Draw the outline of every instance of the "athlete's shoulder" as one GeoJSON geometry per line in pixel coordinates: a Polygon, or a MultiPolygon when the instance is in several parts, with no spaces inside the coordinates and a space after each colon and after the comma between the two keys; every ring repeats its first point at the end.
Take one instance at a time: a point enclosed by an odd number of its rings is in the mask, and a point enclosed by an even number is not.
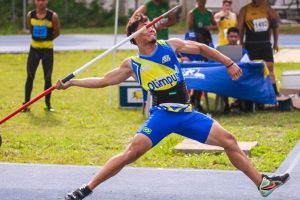
{"type": "Polygon", "coordinates": [[[194,15],[198,13],[198,8],[196,7],[192,9],[191,8],[190,13],[193,13],[194,15]]]}
{"type": "Polygon", "coordinates": [[[184,40],[177,38],[172,38],[168,40],[167,43],[173,50],[177,51],[179,48],[184,46],[185,45],[184,40]]]}
{"type": "Polygon", "coordinates": [[[244,11],[248,9],[247,8],[251,7],[251,3],[244,5],[240,10],[240,11],[244,11]]]}
{"type": "Polygon", "coordinates": [[[27,14],[27,16],[32,18],[33,17],[36,15],[36,10],[34,9],[32,10],[30,10],[27,14]]]}
{"type": "Polygon", "coordinates": [[[247,10],[249,4],[244,6],[240,9],[240,10],[238,14],[239,19],[240,18],[244,18],[246,14],[247,10]]]}
{"type": "Polygon", "coordinates": [[[51,14],[55,13],[53,10],[47,8],[47,12],[49,13],[53,13],[51,14]]]}
{"type": "Polygon", "coordinates": [[[136,54],[135,56],[131,56],[128,58],[127,58],[131,63],[131,61],[135,61],[139,58],[136,54]]]}
{"type": "Polygon", "coordinates": [[[207,14],[212,15],[213,15],[213,11],[210,9],[206,8],[206,10],[205,10],[207,14]]]}
{"type": "Polygon", "coordinates": [[[47,13],[48,13],[52,16],[58,17],[58,16],[57,12],[54,11],[50,9],[47,9],[47,13]]]}
{"type": "Polygon", "coordinates": [[[142,63],[143,61],[142,57],[141,59],[139,55],[135,55],[133,56],[132,56],[126,59],[125,59],[124,63],[125,62],[129,65],[131,66],[133,63],[142,63]]]}
{"type": "Polygon", "coordinates": [[[157,43],[162,46],[167,46],[168,45],[166,41],[167,40],[157,40],[157,43]]]}
{"type": "Polygon", "coordinates": [[[132,57],[128,57],[123,60],[120,66],[120,68],[126,68],[131,70],[132,59],[133,60],[134,60],[133,55],[132,57]]]}

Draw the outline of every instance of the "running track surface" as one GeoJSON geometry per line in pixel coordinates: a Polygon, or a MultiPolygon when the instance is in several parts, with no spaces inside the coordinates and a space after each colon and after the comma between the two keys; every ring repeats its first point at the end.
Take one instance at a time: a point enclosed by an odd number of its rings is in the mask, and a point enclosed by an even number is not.
{"type": "MultiPolygon", "coordinates": [[[[266,199],[261,197],[253,183],[244,175],[238,171],[211,170],[191,169],[168,169],[146,168],[133,168],[127,167],[119,174],[95,189],[93,195],[89,196],[86,200],[255,200],[266,199]]],[[[97,171],[100,167],[88,166],[48,165],[0,163],[0,200],[51,200],[62,199],[66,192],[78,187],[82,184],[87,182],[97,171]]],[[[269,200],[300,200],[300,163],[299,159],[300,153],[300,140],[298,143],[278,169],[275,174],[286,172],[287,170],[291,172],[291,179],[282,187],[277,190],[267,198],[269,200]]]]}

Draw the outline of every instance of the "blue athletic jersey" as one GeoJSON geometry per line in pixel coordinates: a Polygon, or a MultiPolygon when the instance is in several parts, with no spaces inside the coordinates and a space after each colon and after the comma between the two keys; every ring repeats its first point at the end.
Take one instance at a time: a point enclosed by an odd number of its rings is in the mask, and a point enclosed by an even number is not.
{"type": "Polygon", "coordinates": [[[136,56],[131,57],[132,63],[132,68],[135,74],[140,85],[146,90],[156,91],[159,90],[165,90],[170,88],[176,85],[184,80],[182,70],[181,72],[180,64],[173,49],[166,41],[162,40],[158,40],[156,44],[156,48],[152,55],[148,56],[140,54],[136,56]]]}
{"type": "MultiPolygon", "coordinates": [[[[171,46],[166,41],[162,40],[158,40],[156,44],[156,48],[154,52],[150,56],[139,54],[136,56],[131,57],[132,64],[132,68],[136,76],[138,82],[145,90],[150,91],[154,91],[167,90],[171,88],[184,81],[184,79],[178,59],[175,52],[171,46]]],[[[159,105],[160,107],[170,111],[177,112],[190,112],[192,108],[190,104],[183,105],[171,104],[174,102],[169,102],[170,104],[159,105]]]]}

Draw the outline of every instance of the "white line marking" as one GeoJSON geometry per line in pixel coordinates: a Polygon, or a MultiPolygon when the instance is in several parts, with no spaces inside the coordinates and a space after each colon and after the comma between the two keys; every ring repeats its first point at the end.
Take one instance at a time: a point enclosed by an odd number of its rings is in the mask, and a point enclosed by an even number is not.
{"type": "Polygon", "coordinates": [[[300,152],[298,152],[295,159],[293,161],[289,167],[286,171],[286,173],[289,173],[290,174],[294,169],[300,158],[300,152]]]}

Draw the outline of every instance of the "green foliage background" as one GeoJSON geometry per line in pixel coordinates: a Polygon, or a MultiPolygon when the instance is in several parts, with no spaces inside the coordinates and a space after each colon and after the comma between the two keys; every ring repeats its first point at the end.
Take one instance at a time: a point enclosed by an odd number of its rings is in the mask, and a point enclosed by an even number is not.
{"type": "MultiPolygon", "coordinates": [[[[61,23],[64,28],[77,27],[93,27],[112,26],[114,23],[114,1],[112,1],[111,8],[107,10],[103,8],[103,0],[92,0],[90,4],[88,4],[82,0],[49,0],[48,8],[56,12],[59,16],[61,23]]],[[[1,15],[0,26],[9,29],[16,29],[22,27],[23,13],[23,1],[19,0],[0,0],[0,9],[1,15]],[[15,9],[15,21],[13,15],[15,9]]],[[[119,24],[125,24],[127,20],[127,16],[119,16],[119,24]]],[[[27,5],[27,12],[35,8],[35,6],[32,2],[27,5]]]]}

